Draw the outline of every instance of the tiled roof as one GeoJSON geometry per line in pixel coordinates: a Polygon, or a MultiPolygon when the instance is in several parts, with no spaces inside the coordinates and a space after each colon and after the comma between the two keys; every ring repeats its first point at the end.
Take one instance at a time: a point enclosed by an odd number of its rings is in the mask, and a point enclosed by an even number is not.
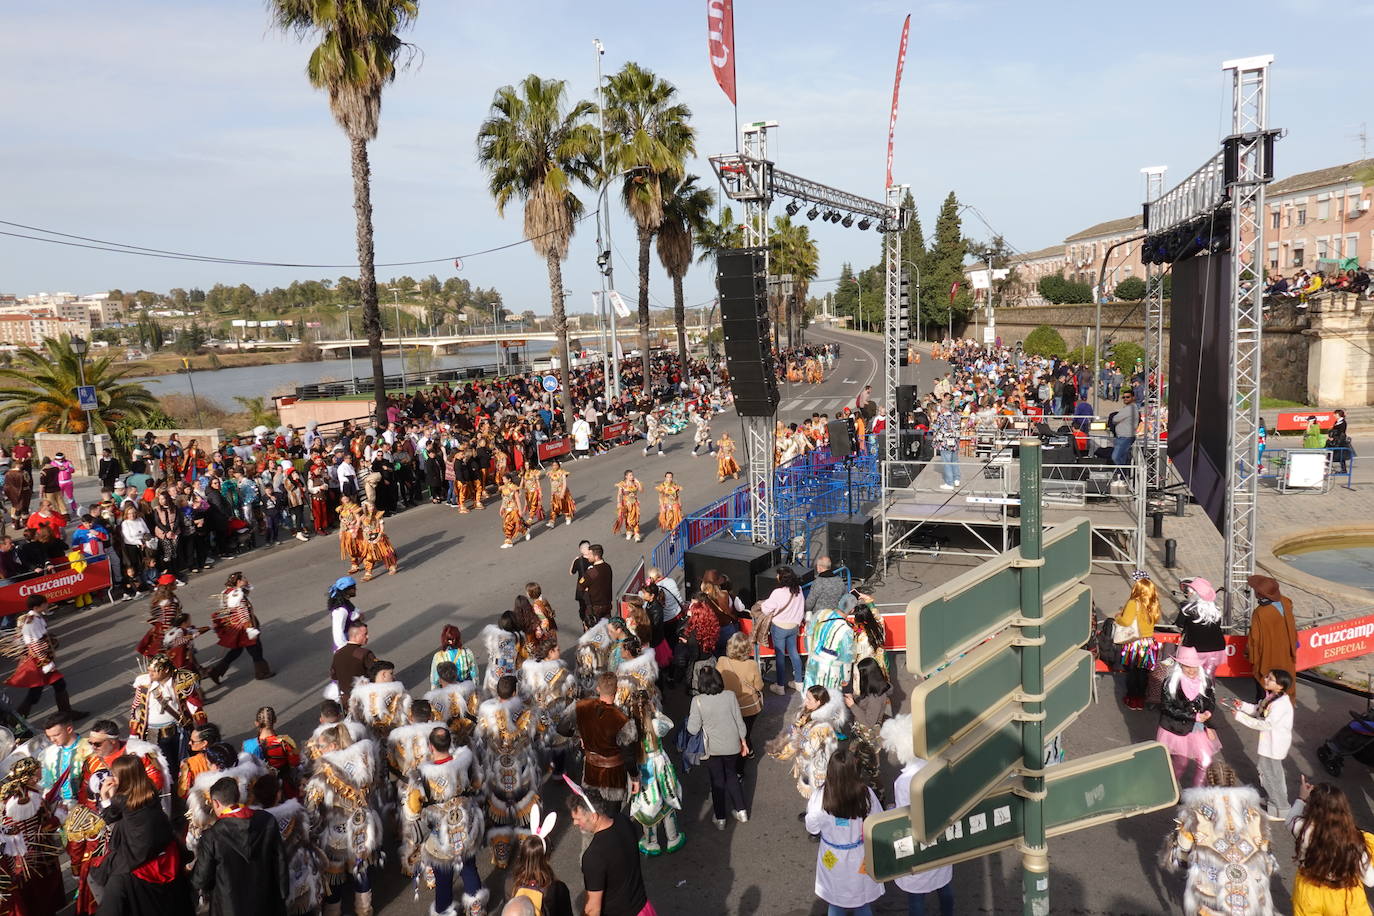
{"type": "Polygon", "coordinates": [[[1112,220],[1097,224],[1077,233],[1067,236],[1065,242],[1070,242],[1081,239],[1092,238],[1104,236],[1126,234],[1143,229],[1141,213],[1129,217],[1112,220]]]}
{"type": "Polygon", "coordinates": [[[1374,172],[1374,159],[1365,159],[1349,163],[1297,174],[1274,182],[1268,186],[1266,194],[1279,195],[1327,186],[1346,183],[1362,172],[1374,172]]]}

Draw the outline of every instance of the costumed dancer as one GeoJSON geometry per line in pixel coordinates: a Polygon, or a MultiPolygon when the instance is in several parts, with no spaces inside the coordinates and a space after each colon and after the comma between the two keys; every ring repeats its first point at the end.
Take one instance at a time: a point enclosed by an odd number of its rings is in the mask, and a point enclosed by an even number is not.
{"type": "Polygon", "coordinates": [[[685,842],[685,835],[678,830],[678,812],[682,807],[680,782],[674,765],[662,745],[662,740],[674,725],[658,708],[653,697],[646,691],[640,690],[633,693],[629,702],[631,719],[638,725],[638,761],[639,788],[630,798],[630,816],[642,826],[643,834],[638,846],[642,853],[652,856],[676,852],[685,842]],[[660,846],[657,827],[662,824],[664,832],[664,843],[660,846]]]}
{"type": "Polygon", "coordinates": [[[389,575],[396,574],[398,566],[398,556],[384,528],[383,511],[366,502],[361,516],[362,560],[365,569],[363,581],[369,581],[374,577],[372,571],[375,565],[385,566],[389,575]]]}
{"type": "Polygon", "coordinates": [[[716,444],[718,482],[722,482],[728,477],[738,479],[740,472],[740,468],[735,459],[736,445],[727,433],[722,433],[716,444]]]}
{"type": "Polygon", "coordinates": [[[1177,781],[1181,786],[1190,761],[1194,766],[1192,787],[1203,785],[1206,770],[1220,747],[1220,742],[1210,722],[1216,707],[1215,695],[1211,681],[1202,669],[1198,653],[1190,646],[1182,646],[1177,652],[1173,668],[1164,684],[1161,699],[1160,719],[1156,739],[1168,749],[1177,781]]]}
{"type": "Polygon", "coordinates": [[[526,467],[523,473],[521,482],[523,499],[525,506],[525,518],[527,526],[532,526],[546,518],[542,502],[542,488],[541,479],[542,473],[539,469],[532,467],[526,467]]]}
{"type": "Polygon", "coordinates": [[[218,685],[234,660],[246,650],[253,662],[255,679],[262,680],[272,678],[274,674],[264,656],[260,639],[260,624],[250,600],[251,584],[244,573],[237,571],[229,574],[220,597],[220,609],[211,613],[212,625],[218,637],[218,644],[229,650],[219,662],[206,672],[206,676],[218,685]]]}
{"type": "Polygon", "coordinates": [[[793,760],[793,773],[799,794],[808,801],[814,792],[823,787],[830,756],[842,738],[848,737],[851,731],[852,717],[846,707],[843,694],[837,689],[832,692],[821,686],[811,686],[803,692],[803,709],[787,733],[769,743],[768,752],[778,760],[793,760]]]}
{"type": "Polygon", "coordinates": [[[163,635],[164,652],[171,660],[174,668],[195,672],[198,677],[203,675],[203,670],[198,661],[194,641],[200,636],[211,631],[211,627],[206,626],[196,627],[191,621],[189,614],[182,612],[175,617],[172,627],[163,635]]]}
{"type": "Polygon", "coordinates": [[[464,680],[459,680],[459,672],[454,662],[444,661],[437,664],[438,686],[425,693],[423,700],[429,703],[435,721],[455,728],[455,720],[470,719],[475,716],[478,704],[478,683],[470,676],[464,680]]]}
{"type": "Polygon", "coordinates": [[[300,772],[301,756],[295,741],[290,736],[277,733],[277,714],[272,706],[263,706],[258,709],[255,715],[256,736],[243,742],[243,752],[250,754],[263,763],[277,779],[281,795],[287,799],[299,798],[301,782],[300,772]]]}
{"type": "Polygon", "coordinates": [[[176,579],[173,574],[165,573],[157,577],[155,589],[150,599],[149,629],[137,645],[137,652],[146,658],[152,658],[164,650],[164,634],[172,627],[177,616],[183,610],[180,601],[176,594],[176,579]]]}
{"type": "Polygon", "coordinates": [[[44,721],[45,733],[50,739],[38,756],[42,767],[42,785],[56,807],[55,812],[59,819],[65,819],[69,809],[76,802],[85,758],[92,753],[89,743],[78,736],[70,719],[57,712],[44,721]]]}
{"type": "MultiPolygon", "coordinates": [[[[634,692],[642,690],[648,693],[657,705],[661,700],[657,686],[658,668],[654,649],[644,646],[637,635],[628,634],[612,652],[612,658],[617,681],[616,703],[629,715],[629,699],[634,692]]],[[[612,618],[612,631],[614,629],[617,618],[612,618]]]]}
{"type": "Polygon", "coordinates": [[[655,412],[651,410],[645,416],[645,432],[646,444],[643,450],[643,456],[647,457],[651,449],[656,449],[659,456],[663,455],[662,441],[666,433],[665,426],[655,412]]]}
{"type": "MultiPolygon", "coordinates": [[[[429,733],[438,723],[432,719],[432,708],[427,700],[412,700],[408,713],[408,721],[393,728],[386,738],[384,746],[388,768],[388,775],[401,789],[414,769],[427,758],[429,733]]],[[[410,876],[412,871],[405,871],[410,876]]]]}
{"type": "Polygon", "coordinates": [[[41,788],[41,764],[33,757],[19,757],[0,783],[0,847],[4,852],[11,882],[0,902],[0,909],[15,916],[51,916],[64,904],[63,883],[59,858],[60,846],[59,822],[41,788]]]}
{"type": "Polygon", "coordinates": [[[15,672],[6,683],[10,686],[27,688],[27,694],[15,711],[22,717],[27,717],[41,696],[45,687],[52,686],[57,710],[74,720],[84,719],[88,713],[72,709],[65,679],[55,661],[56,639],[49,634],[45,616],[50,606],[45,596],[40,594],[27,596],[28,610],[17,618],[17,624],[6,648],[6,654],[16,655],[20,658],[15,672]]]}
{"type": "Polygon", "coordinates": [[[690,415],[694,428],[694,445],[691,453],[691,457],[696,457],[700,449],[705,446],[708,455],[713,454],[714,450],[711,435],[709,416],[704,412],[699,411],[693,408],[690,415]]]}
{"type": "Polygon", "coordinates": [[[450,682],[474,681],[478,670],[471,650],[464,647],[461,631],[457,626],[450,624],[444,626],[441,631],[441,648],[431,657],[430,688],[437,688],[440,684],[438,667],[443,661],[451,662],[455,666],[456,676],[450,682]]]}
{"type": "Polygon", "coordinates": [[[180,771],[180,763],[186,755],[190,731],[194,726],[204,724],[207,720],[199,687],[199,679],[193,671],[175,668],[169,656],[160,654],[151,661],[146,672],[135,678],[128,733],[134,738],[155,743],[163,755],[170,771],[180,771]]]}
{"type": "Polygon", "coordinates": [[[287,916],[301,916],[318,911],[321,904],[321,878],[318,853],[309,834],[306,811],[300,800],[295,798],[284,798],[280,782],[274,774],[269,773],[258,778],[252,786],[254,804],[276,819],[282,842],[289,878],[289,886],[286,904],[287,916]]]}
{"type": "Polygon", "coordinates": [[[595,696],[577,701],[572,719],[564,727],[574,726],[583,751],[584,765],[582,786],[609,801],[622,802],[629,794],[627,790],[637,790],[638,769],[633,759],[627,760],[623,749],[631,745],[635,738],[635,725],[628,715],[615,704],[618,681],[616,675],[610,672],[602,672],[595,680],[595,696]]]}
{"type": "Polygon", "coordinates": [[[639,530],[640,514],[639,495],[643,488],[641,483],[635,479],[633,471],[625,470],[621,481],[616,484],[617,516],[612,529],[613,534],[624,532],[626,540],[643,541],[639,530]]]}
{"type": "Polygon", "coordinates": [[[406,723],[408,719],[411,700],[403,684],[395,679],[395,666],[391,661],[378,660],[371,667],[368,678],[357,678],[349,698],[348,717],[367,726],[380,747],[392,730],[406,723]]]}
{"type": "Polygon", "coordinates": [[[659,503],[658,522],[660,530],[664,532],[673,532],[682,519],[683,514],[681,500],[681,495],[683,488],[675,483],[673,472],[666,472],[663,481],[655,487],[659,495],[659,503]]]}
{"type": "Polygon", "coordinates": [[[1144,710],[1150,674],[1156,663],[1156,644],[1154,638],[1154,627],[1161,617],[1161,609],[1156,587],[1145,572],[1138,570],[1132,573],[1132,590],[1129,598],[1116,618],[1112,628],[1113,642],[1120,647],[1120,662],[1126,673],[1126,687],[1124,704],[1128,709],[1144,710]]]}
{"type": "Polygon", "coordinates": [[[528,832],[532,806],[537,803],[541,774],[535,750],[534,716],[517,692],[517,679],[513,676],[503,676],[498,683],[495,696],[479,706],[475,733],[484,777],[483,781],[488,821],[487,839],[495,866],[504,869],[509,863],[515,836],[528,832]]]}
{"type": "Polygon", "coordinates": [[[303,771],[308,774],[313,772],[315,762],[324,753],[323,744],[324,739],[331,735],[335,726],[343,726],[352,743],[369,738],[369,730],[361,723],[345,717],[342,709],[336,700],[326,699],[321,702],[318,723],[305,743],[302,751],[303,771]]]}
{"type": "Polygon", "coordinates": [[[461,873],[464,889],[461,901],[464,916],[484,916],[490,893],[482,885],[474,860],[482,844],[484,828],[483,815],[478,796],[482,789],[481,772],[471,748],[456,745],[448,727],[432,726],[427,736],[427,758],[410,774],[402,795],[402,844],[403,870],[421,877],[434,892],[434,902],[430,912],[436,916],[455,916],[453,885],[455,872],[461,873]]]}
{"type": "Polygon", "coordinates": [[[500,500],[499,511],[504,539],[501,549],[512,547],[514,541],[523,535],[525,540],[529,540],[529,532],[525,524],[521,503],[521,486],[511,481],[504,481],[499,487],[499,496],[500,500]]]}
{"type": "Polygon", "coordinates": [[[806,643],[809,648],[805,671],[804,688],[820,686],[837,695],[849,679],[855,657],[854,632],[848,621],[839,610],[830,608],[816,610],[806,634],[806,643]]]}
{"type": "Polygon", "coordinates": [[[542,660],[529,659],[521,665],[519,673],[519,690],[526,697],[535,715],[535,733],[537,746],[543,771],[551,768],[554,775],[561,775],[565,771],[567,750],[572,743],[569,737],[559,732],[558,727],[569,713],[576,698],[576,683],[572,673],[559,657],[557,647],[553,646],[542,660]]]}
{"type": "Polygon", "coordinates": [[[334,653],[343,647],[348,641],[347,633],[350,626],[357,622],[364,622],[364,615],[356,608],[354,601],[357,591],[357,584],[352,576],[344,576],[337,579],[330,587],[327,598],[327,609],[330,616],[330,627],[334,653]]]}
{"type": "Polygon", "coordinates": [[[610,650],[614,641],[610,634],[609,619],[603,618],[579,637],[575,652],[577,695],[582,698],[595,697],[597,677],[608,670],[610,650]]]}
{"type": "MultiPolygon", "coordinates": [[[[528,582],[525,587],[525,595],[528,600],[536,622],[535,627],[530,639],[532,652],[534,647],[550,642],[557,645],[557,624],[555,612],[548,600],[542,596],[542,586],[536,582],[528,582]]],[[[542,656],[543,652],[537,653],[542,656]]]]}
{"type": "MultiPolygon", "coordinates": [[[[893,793],[897,808],[910,805],[910,790],[913,777],[928,763],[914,752],[911,715],[907,713],[890,719],[883,723],[881,733],[883,747],[903,766],[895,781],[893,793]]],[[[953,892],[950,888],[954,869],[950,865],[917,871],[897,878],[893,881],[908,897],[909,901],[920,898],[911,904],[912,912],[924,912],[916,906],[924,907],[926,894],[933,892],[937,894],[943,912],[954,912],[953,892]]]]}
{"type": "Polygon", "coordinates": [[[373,916],[371,875],[368,868],[380,861],[383,830],[381,819],[371,803],[379,776],[377,768],[378,755],[375,743],[367,739],[354,742],[346,726],[336,725],[320,732],[317,738],[321,753],[303,794],[310,834],[314,844],[322,852],[325,889],[322,916],[340,916],[343,895],[350,887],[354,893],[353,912],[356,916],[373,916]]]}
{"type": "Polygon", "coordinates": [[[205,831],[218,819],[210,792],[215,783],[224,778],[232,778],[238,785],[241,798],[248,798],[251,787],[259,778],[269,772],[262,762],[250,753],[234,751],[233,747],[225,742],[210,747],[206,752],[210,766],[208,770],[199,774],[192,782],[186,799],[187,809],[186,815],[187,831],[185,839],[187,848],[194,851],[205,831]]]}
{"type": "Polygon", "coordinates": [[[338,509],[340,553],[341,559],[349,562],[349,574],[359,572],[362,556],[361,518],[362,508],[349,496],[343,495],[338,509]]]}
{"type": "Polygon", "coordinates": [[[495,694],[500,679],[505,676],[516,676],[525,656],[525,647],[522,634],[514,615],[508,611],[502,613],[497,624],[484,627],[479,636],[488,654],[488,663],[483,682],[483,691],[487,698],[495,694]]]}
{"type": "Polygon", "coordinates": [[[560,461],[555,460],[547,473],[550,483],[550,505],[548,527],[554,527],[557,516],[563,515],[565,519],[564,525],[571,525],[575,512],[575,504],[568,484],[569,473],[564,470],[560,461]]]}

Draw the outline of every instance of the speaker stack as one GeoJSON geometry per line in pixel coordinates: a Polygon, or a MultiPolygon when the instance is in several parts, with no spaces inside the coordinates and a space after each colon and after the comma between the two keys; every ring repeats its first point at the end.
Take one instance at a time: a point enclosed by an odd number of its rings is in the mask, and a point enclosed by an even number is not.
{"type": "Polygon", "coordinates": [[[736,409],[741,417],[769,417],[775,414],[780,399],[770,341],[771,337],[767,298],[767,268],[765,247],[722,249],[717,256],[717,279],[727,367],[736,409]]]}
{"type": "Polygon", "coordinates": [[[781,562],[781,550],[776,547],[717,537],[691,548],[684,557],[684,579],[686,586],[686,594],[690,595],[699,589],[703,574],[710,569],[716,569],[728,577],[736,594],[747,607],[760,597],[754,590],[757,577],[770,571],[781,562]]]}
{"type": "Polygon", "coordinates": [[[854,579],[865,579],[874,574],[876,566],[876,546],[874,540],[874,518],[863,513],[844,516],[835,516],[827,520],[827,552],[834,564],[845,566],[854,579]]]}
{"type": "Polygon", "coordinates": [[[830,453],[833,458],[846,458],[859,452],[859,447],[856,424],[852,418],[841,418],[826,422],[826,427],[830,453]]]}

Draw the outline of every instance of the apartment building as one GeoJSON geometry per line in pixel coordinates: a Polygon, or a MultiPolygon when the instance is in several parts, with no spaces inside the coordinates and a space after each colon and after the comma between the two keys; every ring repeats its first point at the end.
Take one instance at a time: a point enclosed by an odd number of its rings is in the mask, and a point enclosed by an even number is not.
{"type": "Polygon", "coordinates": [[[1265,266],[1270,273],[1289,274],[1298,270],[1339,270],[1351,261],[1361,266],[1374,266],[1374,211],[1371,207],[1374,183],[1361,182],[1357,176],[1374,172],[1374,159],[1366,159],[1300,174],[1271,183],[1266,191],[1265,266]]]}

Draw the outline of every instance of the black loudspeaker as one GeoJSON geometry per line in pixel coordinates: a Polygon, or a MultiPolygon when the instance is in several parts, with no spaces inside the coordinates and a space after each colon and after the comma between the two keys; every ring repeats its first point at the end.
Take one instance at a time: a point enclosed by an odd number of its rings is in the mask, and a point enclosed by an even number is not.
{"type": "Polygon", "coordinates": [[[898,385],[896,391],[896,401],[897,411],[900,416],[904,416],[915,411],[917,404],[918,390],[915,384],[909,385],[898,385]]]}
{"type": "Polygon", "coordinates": [[[826,422],[830,453],[834,458],[847,458],[858,451],[857,432],[857,427],[852,419],[843,418],[826,422]]]}
{"type": "Polygon", "coordinates": [[[827,520],[827,551],[834,564],[846,566],[853,579],[866,579],[875,572],[876,550],[874,539],[874,520],[871,516],[855,514],[846,516],[835,516],[827,520]]]}
{"type": "Polygon", "coordinates": [[[781,562],[781,551],[778,547],[731,539],[727,537],[709,540],[688,551],[684,559],[684,579],[687,597],[699,589],[702,576],[708,569],[715,569],[727,575],[737,595],[747,608],[756,600],[755,577],[774,568],[781,562]]]}
{"type": "Polygon", "coordinates": [[[740,416],[773,416],[780,398],[770,343],[771,332],[767,303],[766,250],[761,248],[724,249],[717,254],[717,279],[726,363],[737,412],[740,416]]]}
{"type": "MultiPolygon", "coordinates": [[[[754,582],[754,592],[757,600],[761,600],[767,597],[778,585],[778,578],[776,572],[778,567],[774,566],[762,573],[756,574],[754,582]]],[[[788,564],[792,571],[797,575],[799,583],[804,586],[814,579],[814,570],[801,564],[788,564]]]]}

